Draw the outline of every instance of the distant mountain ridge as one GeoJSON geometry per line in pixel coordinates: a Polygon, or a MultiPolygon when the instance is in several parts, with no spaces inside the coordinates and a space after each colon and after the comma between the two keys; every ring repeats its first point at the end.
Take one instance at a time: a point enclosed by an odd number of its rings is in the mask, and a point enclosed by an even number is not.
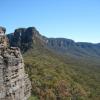
{"type": "Polygon", "coordinates": [[[66,53],[71,54],[77,56],[84,56],[82,55],[87,56],[93,56],[100,57],[100,44],[99,43],[97,44],[90,43],[80,42],[74,42],[73,40],[61,38],[49,38],[48,42],[49,41],[48,43],[49,47],[56,50],[62,52],[60,53],[68,54],[66,53]]]}
{"type": "Polygon", "coordinates": [[[83,42],[76,42],[70,39],[62,38],[48,38],[44,36],[41,35],[38,30],[34,27],[31,27],[27,28],[23,28],[15,29],[14,33],[9,34],[7,35],[9,39],[10,45],[13,46],[17,46],[21,48],[23,50],[28,50],[26,49],[31,48],[32,44],[40,45],[48,47],[48,48],[53,50],[61,54],[66,54],[77,57],[87,56],[96,57],[100,57],[100,43],[95,44],[91,43],[83,42]]]}

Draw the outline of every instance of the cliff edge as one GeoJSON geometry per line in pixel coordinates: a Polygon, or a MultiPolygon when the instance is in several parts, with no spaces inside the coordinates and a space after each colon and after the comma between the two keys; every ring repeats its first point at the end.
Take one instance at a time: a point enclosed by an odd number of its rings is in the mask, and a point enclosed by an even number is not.
{"type": "Polygon", "coordinates": [[[24,62],[19,48],[17,47],[9,47],[8,40],[5,34],[6,30],[5,28],[1,27],[0,28],[0,100],[27,100],[31,94],[31,83],[29,79],[27,74],[25,74],[24,67],[24,62]]]}

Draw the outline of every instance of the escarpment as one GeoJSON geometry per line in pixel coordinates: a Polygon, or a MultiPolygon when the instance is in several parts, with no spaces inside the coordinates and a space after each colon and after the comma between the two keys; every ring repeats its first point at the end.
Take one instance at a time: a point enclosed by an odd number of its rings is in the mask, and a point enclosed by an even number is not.
{"type": "Polygon", "coordinates": [[[10,47],[8,46],[8,42],[7,38],[5,34],[6,29],[2,27],[0,27],[0,100],[27,100],[31,94],[31,83],[29,79],[27,74],[25,74],[24,69],[24,63],[23,58],[21,54],[20,49],[17,47],[10,47]]]}

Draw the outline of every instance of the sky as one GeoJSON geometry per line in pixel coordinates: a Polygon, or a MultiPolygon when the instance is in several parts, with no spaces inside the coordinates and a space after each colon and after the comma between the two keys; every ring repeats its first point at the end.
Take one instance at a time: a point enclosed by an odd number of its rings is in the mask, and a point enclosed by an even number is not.
{"type": "Polygon", "coordinates": [[[62,37],[72,39],[76,41],[77,42],[87,42],[100,43],[100,0],[0,0],[0,26],[2,26],[6,27],[8,33],[15,32],[13,31],[17,28],[24,27],[28,27],[35,26],[40,33],[48,37],[62,37]]]}

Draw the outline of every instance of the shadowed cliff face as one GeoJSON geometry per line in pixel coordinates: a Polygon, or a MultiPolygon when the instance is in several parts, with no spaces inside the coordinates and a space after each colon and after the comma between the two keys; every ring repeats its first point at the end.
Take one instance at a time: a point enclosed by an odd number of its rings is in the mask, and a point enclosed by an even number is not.
{"type": "Polygon", "coordinates": [[[45,41],[43,38],[36,29],[35,27],[30,27],[28,28],[20,28],[15,30],[15,32],[7,35],[9,39],[10,45],[14,47],[20,47],[22,51],[27,51],[28,49],[33,47],[33,43],[35,45],[41,45],[39,44],[44,45],[45,41]]]}
{"type": "Polygon", "coordinates": [[[48,47],[48,48],[53,50],[55,53],[55,51],[61,54],[62,54],[66,55],[64,54],[70,55],[74,57],[92,56],[93,57],[100,57],[100,44],[85,43],[81,42],[74,42],[73,40],[64,38],[48,38],[43,36],[39,33],[35,27],[31,27],[27,28],[20,28],[15,30],[15,32],[7,35],[9,39],[10,43],[11,46],[20,47],[22,51],[26,51],[30,48],[31,48],[35,45],[43,46],[44,47],[48,47]]]}

